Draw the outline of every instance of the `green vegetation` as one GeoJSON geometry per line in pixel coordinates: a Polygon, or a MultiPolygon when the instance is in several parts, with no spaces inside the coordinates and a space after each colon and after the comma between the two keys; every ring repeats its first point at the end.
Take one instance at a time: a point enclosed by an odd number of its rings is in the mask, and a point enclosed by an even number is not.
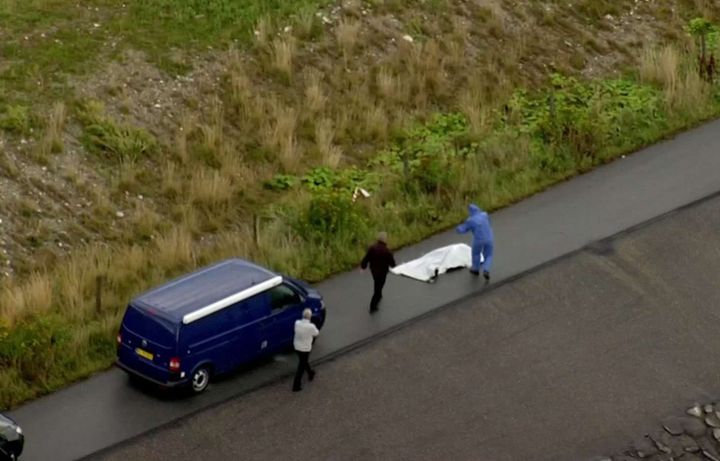
{"type": "Polygon", "coordinates": [[[120,124],[104,114],[104,110],[100,104],[89,104],[83,113],[81,119],[85,125],[85,135],[83,140],[88,150],[98,154],[116,162],[136,162],[144,155],[149,155],[156,149],[157,143],[153,136],[146,131],[126,124],[120,124]]]}
{"type": "Polygon", "coordinates": [[[226,40],[236,40],[247,43],[252,38],[254,29],[260,20],[271,21],[278,21],[291,16],[306,18],[314,15],[318,8],[328,4],[329,0],[268,0],[261,2],[254,0],[148,0],[141,2],[134,2],[130,7],[130,13],[126,18],[133,23],[120,23],[125,27],[134,29],[139,26],[145,33],[140,40],[151,48],[164,50],[170,47],[186,47],[188,43],[199,44],[216,44],[226,40]]]}
{"type": "Polygon", "coordinates": [[[190,269],[229,256],[242,256],[314,282],[356,264],[367,242],[380,226],[389,232],[393,246],[408,245],[458,222],[469,199],[493,210],[720,113],[719,87],[699,73],[694,53],[714,53],[714,26],[687,22],[702,13],[714,21],[720,12],[689,1],[664,0],[661,6],[629,1],[582,1],[571,11],[561,2],[535,0],[526,7],[499,0],[482,7],[451,1],[347,1],[338,8],[326,1],[186,0],[111,1],[93,0],[80,5],[66,0],[0,0],[0,18],[8,23],[2,52],[10,59],[0,67],[0,137],[0,172],[22,199],[0,204],[13,228],[1,236],[22,249],[9,264],[16,275],[0,280],[0,407],[9,406],[60,387],[112,364],[115,332],[128,299],[145,288],[190,269]],[[648,17],[666,29],[625,31],[609,17],[648,17]],[[392,13],[400,25],[389,25],[381,19],[392,13]],[[353,196],[358,187],[370,192],[370,197],[353,196]],[[143,51],[139,58],[127,50],[143,51]]]}
{"type": "Polygon", "coordinates": [[[12,106],[8,106],[0,119],[0,128],[1,128],[7,131],[22,135],[27,135],[31,133],[33,128],[33,118],[27,106],[17,105],[12,106]]]}

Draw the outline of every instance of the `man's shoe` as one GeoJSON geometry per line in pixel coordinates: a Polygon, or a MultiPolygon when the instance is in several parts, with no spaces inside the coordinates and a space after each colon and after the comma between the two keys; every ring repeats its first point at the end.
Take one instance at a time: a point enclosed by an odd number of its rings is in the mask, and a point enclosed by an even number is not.
{"type": "Polygon", "coordinates": [[[293,387],[292,390],[293,392],[297,392],[302,391],[302,387],[293,387]]]}
{"type": "Polygon", "coordinates": [[[316,373],[314,370],[308,373],[308,379],[309,381],[313,381],[316,374],[316,373]]]}
{"type": "Polygon", "coordinates": [[[479,276],[479,271],[473,270],[472,269],[469,271],[472,275],[479,276]]]}
{"type": "Polygon", "coordinates": [[[370,314],[375,313],[379,310],[377,307],[371,307],[369,310],[370,314]]]}
{"type": "Polygon", "coordinates": [[[486,281],[489,281],[490,277],[490,275],[488,271],[484,271],[483,273],[483,277],[484,277],[486,281]]]}

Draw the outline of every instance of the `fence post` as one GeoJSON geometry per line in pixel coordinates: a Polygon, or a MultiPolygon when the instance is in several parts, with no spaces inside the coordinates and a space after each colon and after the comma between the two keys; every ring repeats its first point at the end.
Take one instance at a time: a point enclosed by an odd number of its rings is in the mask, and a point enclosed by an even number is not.
{"type": "Polygon", "coordinates": [[[253,234],[254,242],[259,249],[260,245],[260,216],[254,213],[253,218],[253,234]]]}
{"type": "Polygon", "coordinates": [[[102,292],[103,276],[101,275],[97,275],[96,278],[96,299],[95,297],[96,305],[96,310],[98,313],[101,312],[102,308],[102,292]]]}

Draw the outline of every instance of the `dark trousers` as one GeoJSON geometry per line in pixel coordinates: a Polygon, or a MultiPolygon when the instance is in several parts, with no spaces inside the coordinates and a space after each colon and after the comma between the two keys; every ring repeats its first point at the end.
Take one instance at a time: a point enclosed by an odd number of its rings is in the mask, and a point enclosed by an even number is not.
{"type": "Polygon", "coordinates": [[[315,374],[314,373],[309,364],[309,358],[310,352],[295,351],[298,356],[298,366],[295,375],[293,383],[293,389],[299,389],[302,387],[301,384],[303,374],[307,372],[308,376],[311,377],[315,374]]]}
{"type": "Polygon", "coordinates": [[[386,281],[387,273],[382,275],[373,275],[374,286],[374,290],[370,305],[370,310],[372,311],[377,310],[380,301],[382,297],[382,290],[386,281]]]}

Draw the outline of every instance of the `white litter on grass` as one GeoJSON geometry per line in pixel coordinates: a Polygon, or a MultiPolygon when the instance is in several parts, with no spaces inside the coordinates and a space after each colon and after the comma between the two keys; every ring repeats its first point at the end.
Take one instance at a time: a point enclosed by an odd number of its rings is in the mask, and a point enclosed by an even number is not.
{"type": "Polygon", "coordinates": [[[454,244],[439,248],[428,253],[419,258],[399,265],[391,269],[392,274],[404,276],[425,282],[430,282],[438,275],[443,274],[452,269],[472,267],[471,247],[465,244],[454,244]]]}
{"type": "Polygon", "coordinates": [[[357,199],[358,197],[362,195],[362,197],[367,198],[369,198],[371,194],[366,190],[364,188],[360,188],[356,187],[353,193],[352,198],[352,202],[354,203],[357,199]]]}

